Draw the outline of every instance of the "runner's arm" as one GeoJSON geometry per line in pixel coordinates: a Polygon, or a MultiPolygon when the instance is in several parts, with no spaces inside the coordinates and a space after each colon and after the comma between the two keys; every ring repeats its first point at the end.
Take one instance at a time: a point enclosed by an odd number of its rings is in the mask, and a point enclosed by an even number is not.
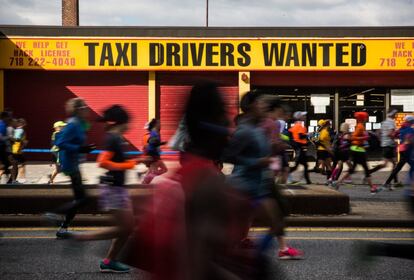
{"type": "Polygon", "coordinates": [[[111,160],[113,157],[114,153],[109,151],[104,151],[99,154],[97,160],[99,167],[109,170],[114,171],[119,171],[131,169],[135,168],[136,160],[129,160],[122,162],[114,162],[111,160]]]}

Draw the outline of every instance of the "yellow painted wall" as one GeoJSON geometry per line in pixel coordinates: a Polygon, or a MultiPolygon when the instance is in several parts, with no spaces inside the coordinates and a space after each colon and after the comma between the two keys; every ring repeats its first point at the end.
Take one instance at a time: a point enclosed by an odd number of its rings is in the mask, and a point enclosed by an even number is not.
{"type": "Polygon", "coordinates": [[[154,71],[150,71],[148,75],[148,120],[150,120],[156,117],[156,74],[154,71]]]}

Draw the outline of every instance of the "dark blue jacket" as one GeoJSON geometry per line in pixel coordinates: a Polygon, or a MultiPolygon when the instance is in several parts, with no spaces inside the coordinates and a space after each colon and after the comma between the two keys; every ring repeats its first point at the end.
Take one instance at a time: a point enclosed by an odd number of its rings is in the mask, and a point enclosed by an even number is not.
{"type": "Polygon", "coordinates": [[[413,127],[407,125],[403,125],[400,129],[399,131],[400,143],[403,143],[406,139],[407,136],[412,135],[414,134],[414,128],[411,128],[413,127]]]}
{"type": "Polygon", "coordinates": [[[263,167],[258,165],[260,159],[271,155],[271,144],[263,129],[246,119],[240,121],[239,124],[224,153],[224,161],[235,164],[232,173],[229,177],[229,181],[238,189],[251,197],[259,197],[270,194],[272,185],[271,183],[274,177],[274,173],[267,167],[263,167]]]}
{"type": "Polygon", "coordinates": [[[81,122],[78,118],[74,117],[68,120],[67,124],[60,133],[56,134],[55,145],[59,147],[59,158],[62,172],[67,173],[71,173],[79,170],[79,152],[80,148],[84,145],[86,138],[86,134],[81,122]]]}

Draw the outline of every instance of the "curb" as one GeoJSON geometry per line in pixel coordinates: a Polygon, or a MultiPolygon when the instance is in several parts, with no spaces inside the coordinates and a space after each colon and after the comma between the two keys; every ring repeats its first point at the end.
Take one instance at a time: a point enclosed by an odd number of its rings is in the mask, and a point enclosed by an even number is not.
{"type": "MultiPolygon", "coordinates": [[[[293,216],[285,218],[287,227],[342,227],[340,228],[354,227],[373,228],[377,227],[390,228],[414,228],[414,221],[405,219],[379,219],[358,217],[354,217],[350,216],[331,217],[297,217],[293,216]]],[[[0,215],[0,227],[50,227],[50,225],[44,218],[39,215],[0,215]]],[[[106,226],[110,226],[112,222],[108,215],[77,215],[72,225],[77,227],[106,226]]],[[[253,226],[267,226],[258,221],[253,226]]]]}
{"type": "MultiPolygon", "coordinates": [[[[0,214],[23,214],[36,215],[56,209],[64,204],[73,201],[73,194],[69,185],[62,185],[51,188],[46,188],[45,185],[26,185],[23,187],[8,186],[0,189],[0,214]]],[[[350,211],[350,201],[348,195],[319,186],[315,186],[310,189],[300,186],[288,186],[283,188],[281,192],[282,196],[288,202],[289,208],[289,213],[300,215],[335,215],[348,214],[350,211]]],[[[99,207],[99,200],[100,188],[96,185],[84,185],[87,192],[89,201],[84,207],[80,209],[80,214],[104,214],[99,207]]],[[[151,185],[131,185],[127,187],[135,208],[138,212],[143,201],[150,199],[153,192],[151,185]]]]}

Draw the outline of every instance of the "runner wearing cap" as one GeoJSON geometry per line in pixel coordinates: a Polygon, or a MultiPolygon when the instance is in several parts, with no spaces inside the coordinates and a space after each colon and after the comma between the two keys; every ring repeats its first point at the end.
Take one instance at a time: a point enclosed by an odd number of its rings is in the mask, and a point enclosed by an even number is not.
{"type": "Polygon", "coordinates": [[[55,145],[55,141],[58,133],[66,126],[66,123],[62,121],[58,121],[54,123],[53,127],[54,131],[51,137],[51,142],[52,146],[51,150],[52,158],[53,170],[51,174],[49,175],[50,179],[49,178],[48,184],[53,184],[55,178],[60,172],[59,152],[59,148],[55,145]]]}
{"type": "Polygon", "coordinates": [[[404,118],[404,122],[396,133],[399,138],[400,142],[399,149],[399,157],[400,159],[398,163],[395,167],[392,172],[383,185],[382,188],[385,189],[393,190],[393,188],[390,184],[392,179],[396,180],[398,174],[404,165],[408,162],[409,156],[409,146],[407,143],[407,139],[414,135],[414,130],[413,126],[414,122],[414,116],[409,115],[404,118]]]}
{"type": "Polygon", "coordinates": [[[331,125],[330,121],[326,120],[320,120],[318,124],[319,124],[321,128],[319,133],[317,151],[317,157],[323,169],[326,171],[327,179],[328,180],[332,172],[332,160],[333,152],[331,146],[331,138],[329,129],[331,125]]]}
{"type": "Polygon", "coordinates": [[[25,158],[23,153],[23,149],[27,146],[28,142],[26,135],[25,129],[26,123],[25,119],[19,118],[16,122],[16,127],[13,132],[13,136],[12,138],[13,142],[11,152],[12,150],[12,156],[18,167],[18,171],[16,177],[15,183],[19,184],[25,182],[26,180],[25,176],[26,172],[25,163],[25,158]],[[20,177],[21,181],[17,181],[17,177],[20,177]]]}
{"type": "Polygon", "coordinates": [[[296,153],[295,163],[294,167],[290,168],[290,173],[294,172],[298,167],[301,163],[304,167],[304,176],[307,185],[312,183],[309,177],[309,172],[308,168],[306,150],[307,152],[307,130],[303,123],[306,119],[307,112],[298,111],[294,113],[293,117],[296,120],[294,126],[289,129],[289,131],[292,135],[294,148],[296,153]]]}
{"type": "Polygon", "coordinates": [[[333,182],[332,185],[334,188],[338,189],[343,180],[353,174],[357,164],[361,164],[365,172],[366,179],[370,186],[371,195],[377,193],[378,188],[372,184],[372,180],[371,180],[368,166],[367,161],[367,156],[365,146],[365,142],[369,139],[369,135],[365,130],[365,124],[368,120],[368,113],[364,112],[355,112],[354,116],[357,121],[357,124],[351,138],[352,143],[350,148],[353,161],[351,168],[346,172],[338,182],[333,182]]]}

